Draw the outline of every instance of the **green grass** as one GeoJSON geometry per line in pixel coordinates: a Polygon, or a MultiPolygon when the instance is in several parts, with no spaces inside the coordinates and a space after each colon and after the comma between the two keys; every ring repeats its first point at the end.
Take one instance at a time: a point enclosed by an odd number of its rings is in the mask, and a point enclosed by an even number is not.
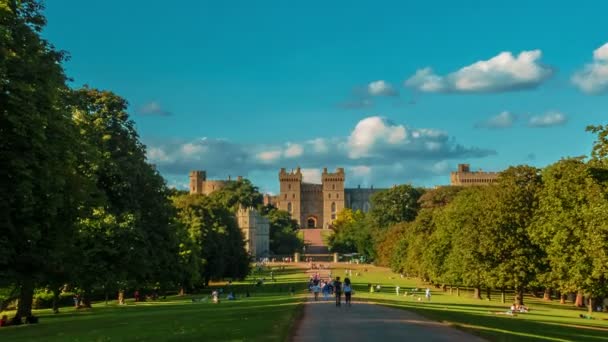
{"type": "Polygon", "coordinates": [[[345,274],[344,269],[353,269],[351,279],[354,284],[355,293],[353,300],[373,301],[380,304],[413,311],[432,320],[444,322],[492,341],[532,341],[536,340],[557,341],[608,341],[608,313],[593,313],[594,320],[580,319],[579,314],[587,314],[586,308],[575,308],[572,303],[561,305],[556,300],[549,302],[529,296],[525,298],[526,305],[531,309],[529,313],[523,313],[516,316],[499,315],[495,312],[505,312],[513,301],[513,295],[508,293],[505,305],[501,301],[500,294],[492,293],[492,300],[488,301],[483,293],[484,300],[472,299],[472,291],[461,291],[460,296],[456,296],[456,290],[452,295],[439,289],[431,287],[432,293],[431,301],[427,302],[424,297],[424,289],[428,286],[415,279],[402,278],[386,269],[367,265],[341,265],[332,271],[334,275],[344,278],[345,274]],[[378,293],[369,293],[367,283],[382,284],[382,291],[378,293]],[[395,285],[400,285],[401,296],[397,296],[395,292],[395,285]],[[419,287],[419,291],[412,296],[410,290],[419,287]],[[405,290],[409,292],[407,296],[403,296],[405,290]],[[355,275],[360,271],[360,276],[355,275]]]}
{"type": "MultiPolygon", "coordinates": [[[[48,310],[40,310],[34,313],[40,317],[40,324],[0,328],[0,341],[186,341],[190,340],[205,341],[285,341],[291,332],[293,325],[303,306],[305,283],[305,276],[299,269],[287,268],[284,272],[274,270],[276,282],[271,281],[268,271],[253,276],[246,282],[233,284],[233,288],[237,295],[243,295],[247,289],[253,296],[232,301],[223,300],[218,304],[208,302],[192,302],[192,298],[205,298],[209,293],[180,297],[176,296],[159,301],[135,303],[130,301],[123,305],[96,303],[91,310],[76,310],[72,308],[63,308],[60,314],[54,315],[48,310]],[[251,284],[259,277],[266,277],[266,284],[257,288],[251,284]],[[298,294],[291,297],[288,288],[294,286],[298,294]]],[[[220,285],[226,289],[225,284],[216,284],[220,285]]]]}

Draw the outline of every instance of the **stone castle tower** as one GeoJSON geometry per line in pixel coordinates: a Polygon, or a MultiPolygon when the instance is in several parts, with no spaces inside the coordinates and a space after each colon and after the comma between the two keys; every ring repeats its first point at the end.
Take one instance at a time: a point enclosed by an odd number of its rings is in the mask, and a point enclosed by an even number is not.
{"type": "Polygon", "coordinates": [[[289,172],[282,168],[279,173],[280,191],[279,195],[271,198],[267,198],[267,203],[273,204],[280,209],[289,212],[302,228],[329,228],[341,210],[345,208],[345,187],[344,189],[345,176],[343,168],[339,168],[333,173],[328,172],[326,167],[323,171],[322,176],[322,184],[315,184],[303,182],[301,170],[298,166],[298,168],[289,172]]]}
{"type": "Polygon", "coordinates": [[[263,257],[269,255],[269,223],[268,219],[260,215],[258,211],[253,208],[239,208],[237,212],[237,222],[239,227],[243,233],[246,243],[246,249],[253,257],[263,257]]]}
{"type": "MultiPolygon", "coordinates": [[[[190,185],[189,189],[191,194],[201,194],[208,195],[223,188],[228,184],[233,181],[230,176],[225,180],[208,180],[207,177],[206,171],[200,170],[192,170],[189,175],[190,181],[190,185]]],[[[241,176],[237,177],[237,181],[243,180],[241,176]]]]}

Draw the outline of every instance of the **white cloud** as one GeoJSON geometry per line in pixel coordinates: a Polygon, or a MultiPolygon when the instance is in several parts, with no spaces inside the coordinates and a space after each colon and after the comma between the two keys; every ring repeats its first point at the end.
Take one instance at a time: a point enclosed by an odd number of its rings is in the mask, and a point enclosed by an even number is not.
{"type": "Polygon", "coordinates": [[[369,94],[373,96],[397,96],[398,92],[393,88],[391,84],[388,83],[383,80],[378,80],[370,83],[368,85],[367,89],[369,94]]]}
{"type": "Polygon", "coordinates": [[[593,61],[585,66],[582,70],[577,71],[572,77],[571,81],[582,91],[589,94],[599,94],[608,93],[608,42],[594,51],[593,56],[593,61]]]}
{"type": "Polygon", "coordinates": [[[515,115],[507,111],[503,111],[503,112],[484,121],[476,124],[475,127],[480,128],[498,129],[503,128],[508,128],[512,127],[516,119],[515,115]]]}
{"type": "Polygon", "coordinates": [[[405,81],[405,86],[425,92],[460,92],[467,93],[501,92],[534,88],[553,75],[552,69],[539,63],[542,54],[540,50],[522,51],[517,57],[510,52],[503,52],[490,59],[477,62],[444,76],[436,75],[430,67],[417,70],[415,74],[405,81]]]}
{"type": "Polygon", "coordinates": [[[206,147],[203,145],[192,143],[187,143],[183,145],[182,146],[182,151],[185,155],[194,156],[196,157],[198,155],[205,150],[206,147]]]}
{"type": "Polygon", "coordinates": [[[327,142],[325,139],[321,138],[315,138],[317,139],[310,140],[308,143],[312,145],[314,152],[319,153],[326,153],[329,151],[329,147],[327,146],[327,142]]]}
{"type": "Polygon", "coordinates": [[[531,127],[540,127],[538,128],[547,127],[561,125],[567,122],[567,117],[563,113],[552,111],[554,112],[549,112],[543,115],[535,116],[530,117],[528,124],[531,127]]]}
{"type": "Polygon", "coordinates": [[[302,146],[303,145],[297,144],[288,143],[288,146],[285,151],[285,157],[292,158],[298,157],[302,155],[304,151],[304,150],[302,146]]]}
{"type": "Polygon", "coordinates": [[[476,148],[464,147],[458,144],[444,132],[435,129],[411,128],[403,124],[396,124],[385,118],[376,116],[360,120],[348,137],[322,137],[302,142],[294,142],[279,144],[240,144],[221,139],[205,138],[186,141],[147,142],[148,147],[148,157],[165,177],[172,179],[187,178],[188,171],[198,169],[206,170],[210,178],[224,178],[228,175],[252,176],[254,181],[262,179],[261,187],[272,190],[276,182],[276,171],[282,167],[290,168],[300,164],[308,182],[318,179],[322,168],[344,167],[348,172],[348,180],[362,184],[382,184],[406,177],[421,178],[436,176],[433,170],[435,164],[446,160],[480,158],[493,154],[493,151],[476,148]],[[395,164],[402,165],[402,173],[395,171],[395,164]]]}
{"type": "Polygon", "coordinates": [[[305,169],[301,169],[302,177],[303,177],[303,181],[310,183],[321,183],[321,175],[322,177],[321,169],[317,168],[303,168],[305,169]]]}
{"type": "Polygon", "coordinates": [[[158,102],[154,101],[153,101],[144,105],[140,108],[138,112],[143,115],[151,115],[166,116],[170,116],[172,113],[164,109],[158,102]]]}
{"type": "Polygon", "coordinates": [[[384,118],[377,116],[376,116],[363,119],[358,123],[348,139],[348,144],[350,148],[350,154],[351,158],[356,158],[367,155],[373,149],[376,144],[386,143],[391,144],[396,144],[405,139],[407,134],[405,127],[401,125],[394,125],[384,118]]]}
{"type": "Polygon", "coordinates": [[[165,151],[160,148],[152,147],[147,150],[147,156],[149,160],[153,163],[160,162],[166,162],[170,161],[169,157],[165,152],[165,151]]]}
{"type": "Polygon", "coordinates": [[[281,157],[281,151],[279,150],[275,150],[271,151],[264,151],[257,154],[257,158],[263,162],[273,162],[277,160],[281,157]]]}

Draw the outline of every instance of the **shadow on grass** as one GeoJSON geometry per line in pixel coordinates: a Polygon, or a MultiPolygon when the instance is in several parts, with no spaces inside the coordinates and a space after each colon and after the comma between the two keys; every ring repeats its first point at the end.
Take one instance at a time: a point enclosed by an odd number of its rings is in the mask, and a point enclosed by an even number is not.
{"type": "MultiPolygon", "coordinates": [[[[493,341],[510,341],[514,340],[521,341],[546,340],[589,341],[608,341],[608,327],[580,325],[574,326],[565,323],[553,322],[540,319],[533,320],[527,319],[522,319],[518,316],[490,316],[488,311],[476,313],[458,310],[459,304],[437,304],[430,307],[430,303],[419,304],[380,298],[376,299],[364,298],[365,300],[392,307],[409,310],[427,318],[449,324],[493,341]],[[446,305],[450,305],[450,309],[445,310],[446,305]]],[[[462,306],[483,307],[469,304],[463,304],[462,306]]]]}

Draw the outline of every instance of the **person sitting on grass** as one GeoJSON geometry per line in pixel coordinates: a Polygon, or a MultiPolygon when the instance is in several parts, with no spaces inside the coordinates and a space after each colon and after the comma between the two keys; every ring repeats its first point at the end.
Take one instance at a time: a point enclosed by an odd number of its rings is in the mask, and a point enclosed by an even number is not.
{"type": "Polygon", "coordinates": [[[7,315],[3,315],[1,319],[0,320],[0,327],[4,327],[9,325],[9,321],[7,315]]]}

